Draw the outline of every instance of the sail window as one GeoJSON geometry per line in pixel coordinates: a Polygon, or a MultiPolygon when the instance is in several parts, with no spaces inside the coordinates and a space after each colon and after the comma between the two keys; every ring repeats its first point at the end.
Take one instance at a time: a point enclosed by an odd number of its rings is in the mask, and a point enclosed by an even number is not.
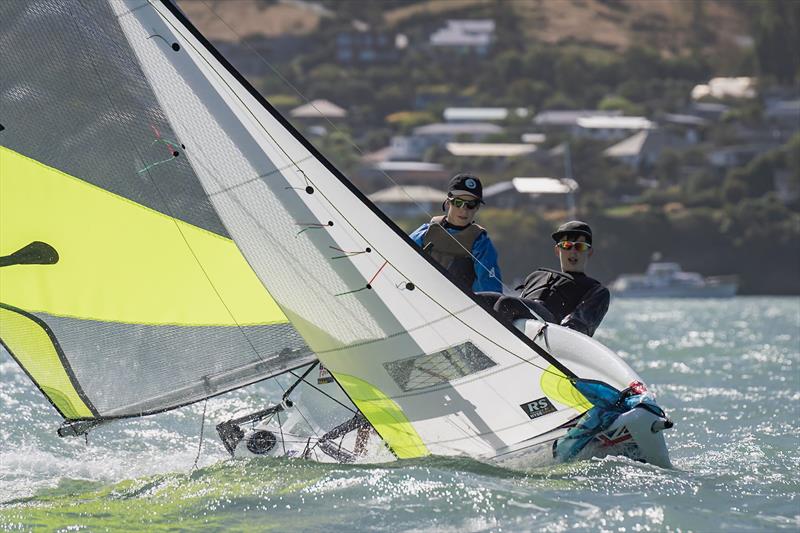
{"type": "Polygon", "coordinates": [[[384,363],[384,367],[401,389],[406,392],[430,387],[444,383],[476,373],[496,365],[496,363],[469,341],[431,354],[427,354],[392,362],[384,363]]]}

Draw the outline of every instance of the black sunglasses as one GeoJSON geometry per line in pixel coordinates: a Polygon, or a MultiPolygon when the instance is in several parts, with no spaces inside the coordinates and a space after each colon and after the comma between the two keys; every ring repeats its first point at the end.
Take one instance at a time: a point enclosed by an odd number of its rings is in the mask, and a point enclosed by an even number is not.
{"type": "Polygon", "coordinates": [[[449,203],[458,208],[466,207],[468,209],[475,209],[479,206],[480,200],[465,200],[457,198],[448,198],[449,203]]]}

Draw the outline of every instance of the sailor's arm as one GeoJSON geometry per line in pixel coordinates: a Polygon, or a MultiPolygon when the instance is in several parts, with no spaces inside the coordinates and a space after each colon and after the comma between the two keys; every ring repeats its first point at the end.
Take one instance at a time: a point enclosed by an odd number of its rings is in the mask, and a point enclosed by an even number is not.
{"type": "Polygon", "coordinates": [[[418,228],[413,232],[410,235],[411,240],[415,242],[418,246],[422,247],[423,243],[424,237],[430,225],[429,223],[424,223],[418,228]]]}
{"type": "Polygon", "coordinates": [[[587,335],[592,336],[603,319],[608,309],[610,300],[610,293],[604,286],[598,285],[589,291],[575,309],[561,321],[561,325],[581,332],[587,335]]]}
{"type": "Polygon", "coordinates": [[[489,291],[502,293],[503,289],[498,261],[498,255],[496,250],[488,235],[484,232],[477,238],[473,244],[471,252],[474,258],[475,280],[473,284],[473,292],[489,291]]]}

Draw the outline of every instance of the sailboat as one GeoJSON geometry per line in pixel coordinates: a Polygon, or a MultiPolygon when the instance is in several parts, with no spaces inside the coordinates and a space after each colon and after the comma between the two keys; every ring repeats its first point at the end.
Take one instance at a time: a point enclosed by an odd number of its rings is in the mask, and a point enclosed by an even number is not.
{"type": "Polygon", "coordinates": [[[394,459],[453,454],[512,466],[617,454],[669,468],[670,462],[662,431],[673,425],[637,375],[619,356],[592,338],[540,319],[504,324],[457,285],[268,103],[168,0],[35,0],[0,3],[0,47],[6,51],[0,64],[0,341],[64,420],[59,436],[82,435],[107,422],[162,413],[277,376],[296,376],[279,403],[217,424],[221,440],[232,454],[265,455],[288,452],[279,420],[305,408],[292,394],[298,384],[308,383],[320,362],[330,377],[328,398],[350,405],[353,415],[304,442],[295,455],[310,457],[312,448],[339,462],[357,460],[359,439],[371,432],[394,459]],[[345,437],[355,440],[350,451],[342,447],[345,437]]]}

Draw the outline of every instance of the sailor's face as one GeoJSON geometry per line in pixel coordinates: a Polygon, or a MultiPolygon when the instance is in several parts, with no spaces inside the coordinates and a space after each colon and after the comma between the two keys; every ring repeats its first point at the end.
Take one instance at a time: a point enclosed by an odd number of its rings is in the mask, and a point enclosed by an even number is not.
{"type": "Polygon", "coordinates": [[[450,224],[457,226],[465,226],[471,224],[474,220],[479,208],[479,203],[476,197],[468,195],[463,195],[447,199],[448,209],[446,219],[450,224]]]}
{"type": "MultiPolygon", "coordinates": [[[[567,250],[556,245],[555,250],[560,262],[561,270],[565,272],[573,272],[584,273],[588,262],[589,257],[593,254],[593,249],[578,251],[577,247],[573,246],[567,250]]],[[[560,242],[568,241],[575,243],[585,243],[586,239],[584,235],[569,237],[565,236],[560,239],[560,242]]]]}

